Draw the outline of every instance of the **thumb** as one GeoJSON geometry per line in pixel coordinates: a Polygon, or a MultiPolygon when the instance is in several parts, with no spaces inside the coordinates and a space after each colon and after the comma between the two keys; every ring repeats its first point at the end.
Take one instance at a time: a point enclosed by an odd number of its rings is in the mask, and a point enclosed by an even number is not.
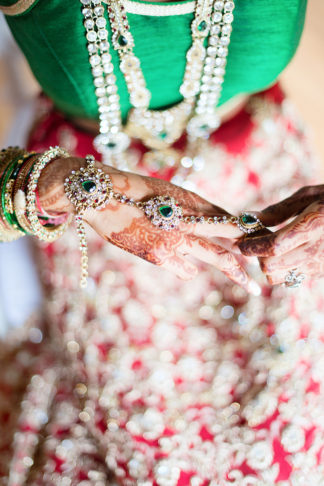
{"type": "Polygon", "coordinates": [[[300,189],[289,197],[279,202],[264,209],[260,212],[256,213],[264,225],[268,227],[276,226],[295,216],[299,215],[303,211],[311,204],[318,200],[318,198],[323,196],[324,190],[324,185],[319,185],[315,186],[306,186],[300,189]]]}

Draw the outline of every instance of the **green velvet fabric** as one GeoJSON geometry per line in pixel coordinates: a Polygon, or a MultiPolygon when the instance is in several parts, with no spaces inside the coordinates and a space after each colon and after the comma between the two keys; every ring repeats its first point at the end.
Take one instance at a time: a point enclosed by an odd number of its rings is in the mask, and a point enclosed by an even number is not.
{"type": "MultiPolygon", "coordinates": [[[[25,13],[15,17],[7,17],[8,24],[25,55],[35,76],[46,94],[53,99],[56,106],[68,115],[84,117],[93,119],[98,117],[98,112],[86,46],[85,33],[79,0],[39,0],[25,13]]],[[[303,27],[307,0],[237,0],[226,74],[220,105],[238,93],[252,93],[262,90],[274,82],[293,56],[298,45],[303,27]]],[[[158,108],[174,104],[182,99],[178,91],[182,81],[186,60],[185,55],[191,44],[190,25],[194,14],[160,17],[127,14],[135,42],[135,53],[139,57],[148,88],[152,92],[151,108],[158,108]]],[[[128,95],[123,77],[118,67],[118,58],[116,52],[112,51],[123,116],[124,120],[130,107],[128,95]]],[[[0,0],[0,5],[11,5],[13,0],[0,0]]]]}

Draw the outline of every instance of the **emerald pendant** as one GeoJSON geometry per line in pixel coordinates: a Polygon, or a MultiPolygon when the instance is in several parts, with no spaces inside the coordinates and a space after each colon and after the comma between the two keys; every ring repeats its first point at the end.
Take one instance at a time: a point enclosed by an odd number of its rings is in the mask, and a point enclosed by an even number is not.
{"type": "Polygon", "coordinates": [[[168,133],[165,131],[161,131],[163,132],[159,132],[158,137],[162,140],[163,140],[167,137],[168,133]]]}
{"type": "Polygon", "coordinates": [[[159,211],[162,217],[167,218],[168,218],[172,217],[173,213],[173,210],[171,206],[167,205],[163,205],[159,207],[159,211]]]}
{"type": "Polygon", "coordinates": [[[207,22],[205,21],[201,21],[203,22],[200,22],[197,28],[199,32],[206,30],[207,26],[207,22]]]}
{"type": "Polygon", "coordinates": [[[125,47],[128,43],[128,41],[126,37],[122,35],[119,35],[117,40],[119,45],[122,47],[125,47]]]}
{"type": "Polygon", "coordinates": [[[86,180],[81,183],[82,187],[86,192],[91,193],[95,192],[97,188],[97,187],[96,183],[91,180],[86,180]]]}

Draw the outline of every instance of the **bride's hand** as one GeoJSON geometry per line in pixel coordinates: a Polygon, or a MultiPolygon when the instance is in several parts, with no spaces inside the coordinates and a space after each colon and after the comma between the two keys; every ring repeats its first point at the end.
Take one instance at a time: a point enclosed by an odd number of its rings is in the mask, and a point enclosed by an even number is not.
{"type": "MultiPolygon", "coordinates": [[[[243,235],[235,224],[209,224],[203,223],[187,224],[182,221],[177,229],[170,231],[161,230],[152,224],[140,209],[123,204],[113,200],[102,210],[98,211],[91,209],[85,212],[84,219],[98,234],[111,243],[152,263],[169,270],[183,279],[192,279],[197,273],[197,267],[190,259],[190,256],[214,266],[235,282],[250,292],[254,292],[257,285],[247,274],[238,261],[240,257],[229,250],[229,240],[238,238],[243,235]],[[213,241],[213,237],[221,237],[217,242],[213,241]],[[224,239],[224,246],[218,243],[224,239]]],[[[205,216],[230,216],[226,211],[212,204],[193,193],[165,181],[116,170],[111,167],[95,163],[111,177],[114,190],[138,201],[144,201],[154,196],[171,196],[183,207],[184,215],[205,216]]],[[[70,158],[55,160],[45,168],[41,176],[38,187],[41,205],[48,212],[56,213],[74,210],[64,192],[63,181],[72,171],[86,165],[84,159],[70,158]]]]}
{"type": "Polygon", "coordinates": [[[268,207],[258,214],[264,225],[271,227],[290,221],[275,232],[265,235],[242,239],[238,244],[241,251],[245,256],[258,256],[261,267],[271,285],[284,283],[289,272],[295,270],[309,277],[319,278],[324,276],[324,185],[304,186],[286,199],[268,207]]]}

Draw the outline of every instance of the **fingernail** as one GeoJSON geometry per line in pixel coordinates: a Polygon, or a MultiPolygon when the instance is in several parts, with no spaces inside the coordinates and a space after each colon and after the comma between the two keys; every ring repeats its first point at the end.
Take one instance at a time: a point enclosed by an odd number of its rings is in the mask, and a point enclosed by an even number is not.
{"type": "Polygon", "coordinates": [[[248,289],[249,293],[250,293],[255,296],[260,296],[261,294],[261,288],[258,284],[258,283],[252,280],[253,281],[250,281],[248,285],[248,289]]]}

